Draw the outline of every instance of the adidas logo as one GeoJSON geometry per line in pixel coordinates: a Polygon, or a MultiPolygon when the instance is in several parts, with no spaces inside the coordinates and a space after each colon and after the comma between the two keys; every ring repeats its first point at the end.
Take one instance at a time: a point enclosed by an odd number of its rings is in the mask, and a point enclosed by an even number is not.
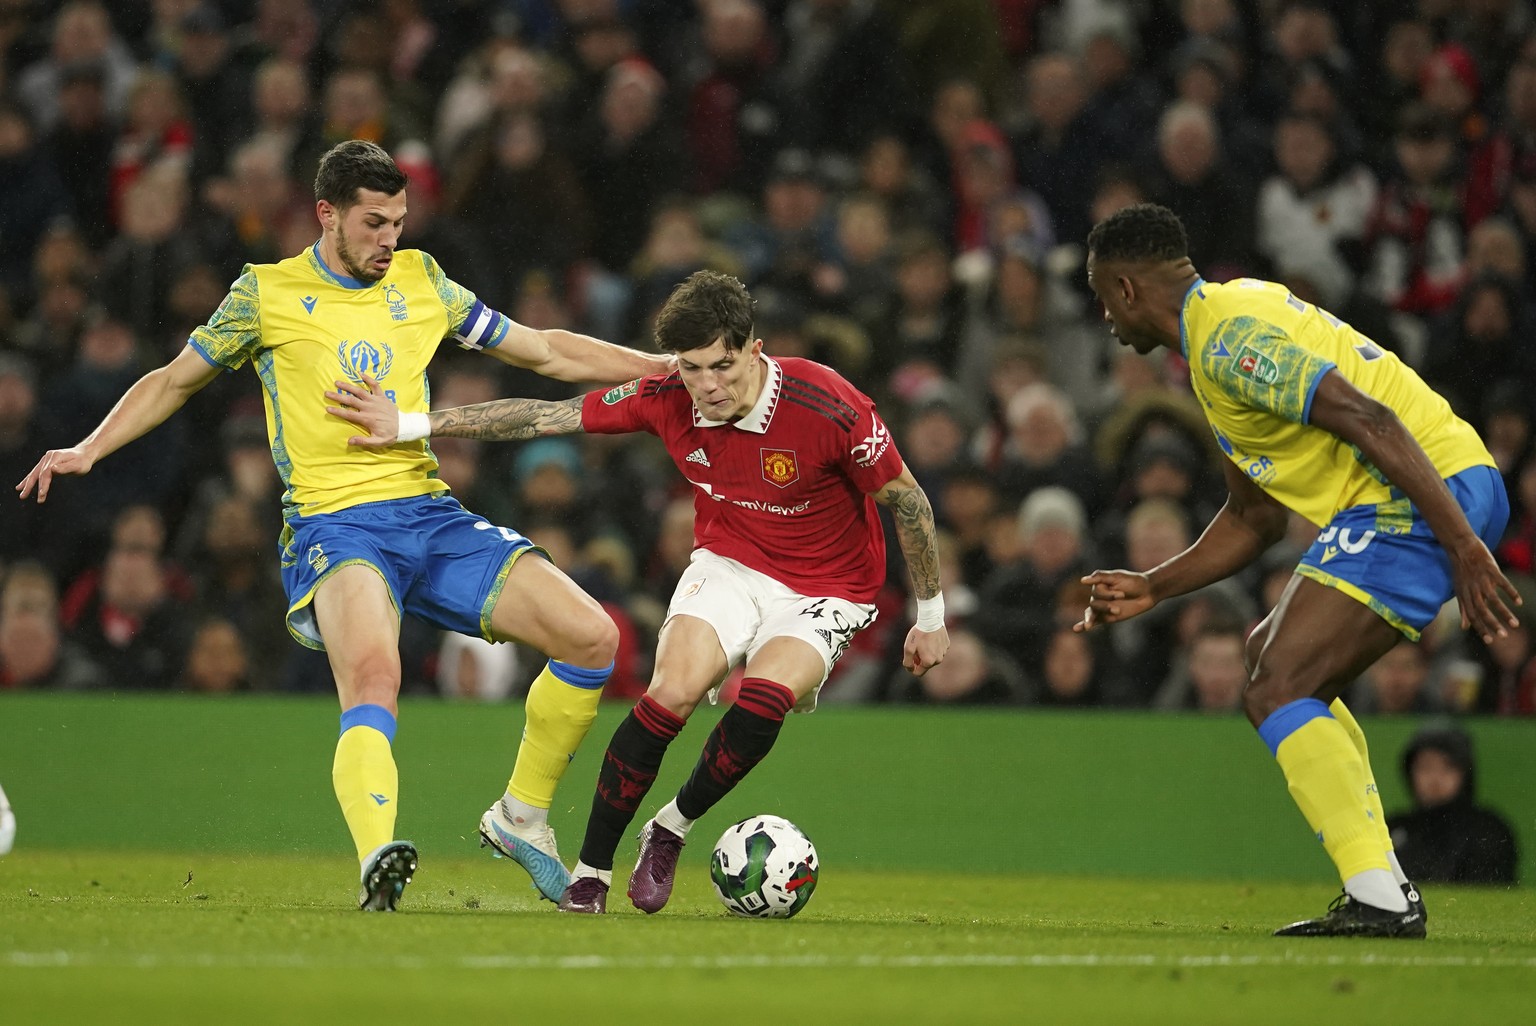
{"type": "Polygon", "coordinates": [[[702,448],[696,448],[685,458],[685,462],[694,463],[707,467],[711,467],[711,464],[702,448]]]}

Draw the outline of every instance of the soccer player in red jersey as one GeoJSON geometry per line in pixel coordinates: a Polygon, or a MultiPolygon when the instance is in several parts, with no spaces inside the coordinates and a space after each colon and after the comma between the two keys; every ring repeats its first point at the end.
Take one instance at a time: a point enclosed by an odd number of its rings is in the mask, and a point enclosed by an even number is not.
{"type": "Polygon", "coordinates": [[[943,659],[950,641],[945,630],[933,512],[870,400],[828,367],[802,359],[769,359],[753,334],[753,301],[739,280],[704,270],[677,287],[656,319],[658,347],[677,356],[677,370],[556,403],[515,398],[403,417],[376,386],[338,382],[330,410],[369,431],[350,442],[380,448],[433,434],[501,441],[571,433],[651,432],[662,439],[678,468],[695,487],[695,551],[675,590],[661,634],[651,686],[613,735],[601,768],[580,859],[559,907],[566,912],[603,913],[618,842],[655,779],[667,747],[694,709],[742,661],[746,664],[738,698],[712,731],[692,775],[673,800],[642,828],[639,858],[627,892],[634,906],[649,913],[662,909],[671,893],[677,859],[689,829],[768,753],[789,710],[813,710],[817,692],[854,635],[875,620],[874,599],[884,577],[884,537],[874,502],[891,509],[918,603],[919,617],[905,640],[903,663],[918,676],[943,659]]]}

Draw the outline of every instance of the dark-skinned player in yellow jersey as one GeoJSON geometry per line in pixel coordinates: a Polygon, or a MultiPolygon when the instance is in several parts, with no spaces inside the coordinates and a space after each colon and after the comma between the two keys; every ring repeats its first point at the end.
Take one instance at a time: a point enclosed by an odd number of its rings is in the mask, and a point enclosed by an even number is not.
{"type": "Polygon", "coordinates": [[[1449,598],[1459,602],[1462,624],[1490,641],[1518,624],[1511,609],[1520,599],[1490,553],[1509,519],[1508,499],[1493,460],[1477,434],[1412,369],[1325,310],[1299,300],[1282,285],[1248,278],[1218,285],[1203,280],[1189,258],[1184,227],[1171,210],[1141,203],[1098,223],[1088,237],[1088,279],[1115,337],[1142,354],[1166,347],[1187,357],[1192,388],[1226,457],[1221,463],[1230,494],[1222,509],[1191,548],[1146,573],[1105,569],[1086,576],[1092,595],[1077,631],[1093,630],[1143,614],[1159,602],[1220,580],[1251,564],[1284,533],[1291,510],[1320,528],[1276,606],[1247,640],[1244,711],[1278,761],[1296,803],[1340,873],[1345,890],[1324,915],[1280,928],[1284,936],[1425,937],[1426,908],[1394,856],[1362,731],[1337,695],[1404,636],[1415,641],[1449,598]]]}

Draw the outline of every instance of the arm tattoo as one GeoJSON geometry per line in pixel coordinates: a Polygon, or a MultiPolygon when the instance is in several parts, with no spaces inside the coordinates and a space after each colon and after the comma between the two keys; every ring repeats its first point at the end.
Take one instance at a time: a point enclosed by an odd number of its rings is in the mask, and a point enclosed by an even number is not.
{"type": "Polygon", "coordinates": [[[433,435],[498,441],[531,439],[538,436],[576,433],[582,431],[581,416],[583,396],[553,402],[523,398],[510,398],[429,413],[433,435]]]}
{"type": "Polygon", "coordinates": [[[921,487],[897,490],[889,498],[888,506],[893,514],[896,533],[902,548],[916,596],[921,599],[934,597],[941,592],[938,548],[934,516],[930,503],[921,487]]]}

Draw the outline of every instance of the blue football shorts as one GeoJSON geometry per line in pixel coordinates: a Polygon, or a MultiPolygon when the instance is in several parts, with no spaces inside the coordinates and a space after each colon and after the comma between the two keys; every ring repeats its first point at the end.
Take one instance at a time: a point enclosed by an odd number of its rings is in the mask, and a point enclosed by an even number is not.
{"type": "MultiPolygon", "coordinates": [[[[1295,573],[1337,589],[1366,605],[1414,642],[1455,592],[1449,558],[1416,508],[1404,496],[1381,503],[1351,507],[1338,512],[1305,553],[1295,573]]],[[[1445,480],[1474,530],[1491,550],[1499,543],[1509,518],[1509,499],[1497,469],[1479,465],[1445,480]]]]}
{"type": "Polygon", "coordinates": [[[450,496],[425,496],[360,504],[337,512],[294,517],[287,522],[281,543],[281,571],[289,607],[287,622],[289,631],[303,646],[324,651],[313,607],[314,592],[327,577],[348,565],[366,565],[377,571],[387,585],[398,613],[410,613],[436,627],[490,640],[490,616],[514,562],[527,551],[540,551],[524,536],[471,513],[450,496]]]}

